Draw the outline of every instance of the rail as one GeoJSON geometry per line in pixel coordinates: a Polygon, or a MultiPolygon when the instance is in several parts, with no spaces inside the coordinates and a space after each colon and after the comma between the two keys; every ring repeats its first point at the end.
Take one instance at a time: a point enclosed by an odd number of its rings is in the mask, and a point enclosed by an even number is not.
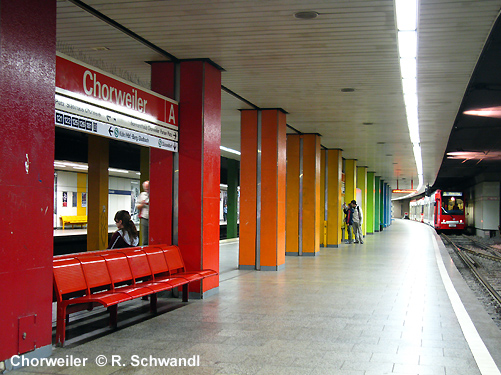
{"type": "MultiPolygon", "coordinates": [[[[486,289],[495,301],[501,306],[501,296],[484,277],[477,271],[476,267],[470,257],[465,254],[462,249],[455,244],[447,235],[442,234],[441,237],[445,239],[449,243],[450,243],[454,250],[467,266],[475,277],[486,289]]],[[[474,251],[468,250],[466,252],[472,252],[474,251]]]]}

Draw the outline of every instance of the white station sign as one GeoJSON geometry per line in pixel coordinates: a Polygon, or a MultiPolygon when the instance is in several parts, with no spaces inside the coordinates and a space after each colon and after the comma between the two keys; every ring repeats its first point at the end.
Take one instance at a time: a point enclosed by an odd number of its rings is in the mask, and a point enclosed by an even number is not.
{"type": "Polygon", "coordinates": [[[132,143],[177,152],[178,148],[178,103],[170,99],[99,70],[65,56],[57,54],[56,65],[55,125],[68,128],[76,131],[85,132],[132,143]]]}

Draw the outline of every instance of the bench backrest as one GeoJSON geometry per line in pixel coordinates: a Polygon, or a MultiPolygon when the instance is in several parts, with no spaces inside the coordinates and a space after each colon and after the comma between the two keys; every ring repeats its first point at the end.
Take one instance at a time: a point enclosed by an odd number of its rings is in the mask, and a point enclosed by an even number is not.
{"type": "Polygon", "coordinates": [[[100,256],[88,255],[90,256],[82,256],[77,259],[81,262],[84,273],[89,289],[92,289],[102,287],[107,287],[112,285],[112,283],[109,272],[106,262],[104,258],[100,256]]]}
{"type": "Polygon", "coordinates": [[[131,271],[127,257],[122,253],[115,252],[102,255],[105,260],[110,273],[112,282],[114,286],[118,284],[129,283],[134,283],[134,278],[131,271]]]}
{"type": "Polygon", "coordinates": [[[167,274],[169,272],[169,268],[166,262],[164,254],[161,248],[153,247],[149,247],[142,250],[146,253],[147,257],[153,277],[157,275],[163,274],[167,274]]]}
{"type": "Polygon", "coordinates": [[[72,293],[80,292],[83,294],[89,293],[82,266],[79,260],[74,259],[53,260],[53,268],[54,284],[57,300],[62,301],[64,295],[72,293]]]}
{"type": "Polygon", "coordinates": [[[185,272],[185,266],[178,247],[173,245],[165,246],[162,249],[164,253],[165,258],[171,273],[185,272]]]}
{"type": "Polygon", "coordinates": [[[135,280],[136,280],[152,276],[152,272],[145,252],[141,250],[137,249],[122,249],[121,252],[125,254],[129,262],[130,268],[135,280]]]}

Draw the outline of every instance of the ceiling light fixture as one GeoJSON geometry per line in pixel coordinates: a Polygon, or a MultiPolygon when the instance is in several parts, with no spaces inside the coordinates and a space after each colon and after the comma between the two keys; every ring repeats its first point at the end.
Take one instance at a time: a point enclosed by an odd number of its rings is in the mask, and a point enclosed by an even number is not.
{"type": "Polygon", "coordinates": [[[294,17],[297,19],[309,20],[317,18],[319,15],[319,13],[315,11],[302,11],[294,13],[294,17]]]}
{"type": "MultiPolygon", "coordinates": [[[[417,88],[417,54],[418,36],[417,32],[418,18],[418,0],[395,0],[396,16],[397,19],[399,58],[405,107],[410,139],[412,144],[414,156],[419,182],[417,189],[418,192],[424,184],[423,177],[423,164],[420,143],[417,88]]],[[[413,193],[398,199],[410,197],[416,194],[413,193]]]]}
{"type": "Polygon", "coordinates": [[[501,107],[490,107],[488,108],[480,108],[480,109],[464,111],[463,113],[467,115],[496,118],[501,118],[501,107]]]}
{"type": "Polygon", "coordinates": [[[233,149],[222,146],[220,146],[220,150],[232,153],[234,154],[241,155],[241,152],[233,149]]]}
{"type": "Polygon", "coordinates": [[[111,172],[126,173],[128,174],[129,172],[128,170],[118,169],[112,168],[108,168],[108,171],[111,172]]]}

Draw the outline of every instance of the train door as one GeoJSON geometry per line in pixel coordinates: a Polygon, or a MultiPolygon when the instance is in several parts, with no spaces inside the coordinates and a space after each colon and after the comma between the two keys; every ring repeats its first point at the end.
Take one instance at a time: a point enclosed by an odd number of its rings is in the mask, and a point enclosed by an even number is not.
{"type": "Polygon", "coordinates": [[[440,220],[441,214],[441,203],[442,205],[441,199],[441,195],[440,191],[438,191],[435,193],[434,200],[434,227],[437,228],[439,227],[440,220]]]}

